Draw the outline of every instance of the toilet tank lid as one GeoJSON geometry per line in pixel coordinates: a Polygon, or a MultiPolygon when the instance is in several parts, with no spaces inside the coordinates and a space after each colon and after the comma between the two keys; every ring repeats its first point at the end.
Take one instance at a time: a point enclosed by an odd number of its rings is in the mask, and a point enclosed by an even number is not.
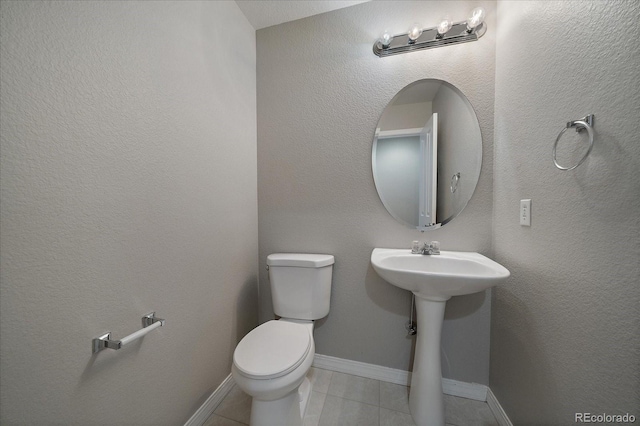
{"type": "Polygon", "coordinates": [[[270,254],[267,258],[267,265],[272,266],[290,266],[295,267],[318,268],[334,264],[334,256],[326,254],[315,254],[293,253],[276,253],[274,254],[270,254]]]}

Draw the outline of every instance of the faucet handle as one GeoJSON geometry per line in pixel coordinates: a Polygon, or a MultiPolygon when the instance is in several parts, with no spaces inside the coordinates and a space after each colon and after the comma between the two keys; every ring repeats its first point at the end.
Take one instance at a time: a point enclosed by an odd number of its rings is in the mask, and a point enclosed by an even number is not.
{"type": "Polygon", "coordinates": [[[418,241],[413,241],[412,250],[412,254],[440,254],[440,241],[424,242],[421,248],[418,241]]]}
{"type": "Polygon", "coordinates": [[[433,254],[439,254],[440,252],[440,242],[438,241],[431,241],[433,242],[429,243],[429,246],[433,254]]]}

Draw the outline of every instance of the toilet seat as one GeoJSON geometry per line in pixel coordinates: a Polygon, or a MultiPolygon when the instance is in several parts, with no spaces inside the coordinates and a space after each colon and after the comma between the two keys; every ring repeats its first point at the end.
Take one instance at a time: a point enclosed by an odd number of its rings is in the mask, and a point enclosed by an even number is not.
{"type": "Polygon", "coordinates": [[[312,338],[306,325],[280,320],[271,320],[257,327],[245,336],[238,345],[234,353],[233,360],[235,367],[246,377],[256,379],[274,379],[285,375],[297,368],[304,361],[312,346],[312,338]]]}

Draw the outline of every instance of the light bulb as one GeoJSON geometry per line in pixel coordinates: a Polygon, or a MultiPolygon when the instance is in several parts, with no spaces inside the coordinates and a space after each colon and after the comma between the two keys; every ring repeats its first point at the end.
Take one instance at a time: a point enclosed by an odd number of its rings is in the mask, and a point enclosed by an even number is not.
{"type": "Polygon", "coordinates": [[[452,27],[453,23],[449,16],[444,16],[437,27],[437,33],[441,36],[448,32],[452,27]]]}
{"type": "Polygon", "coordinates": [[[387,30],[385,30],[381,36],[380,35],[379,41],[384,48],[387,48],[390,44],[393,39],[393,35],[387,30]]]}
{"type": "Polygon", "coordinates": [[[481,7],[476,7],[471,13],[467,21],[467,28],[469,32],[481,25],[484,21],[486,14],[485,10],[481,7]]]}
{"type": "Polygon", "coordinates": [[[421,36],[422,32],[422,28],[421,24],[417,23],[415,23],[409,28],[408,33],[409,43],[413,43],[421,36]]]}

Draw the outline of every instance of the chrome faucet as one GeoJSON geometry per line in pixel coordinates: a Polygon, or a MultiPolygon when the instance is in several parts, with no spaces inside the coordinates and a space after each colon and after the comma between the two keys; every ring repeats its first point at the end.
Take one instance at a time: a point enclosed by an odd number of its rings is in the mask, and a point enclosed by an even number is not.
{"type": "Polygon", "coordinates": [[[440,243],[437,241],[433,241],[429,243],[425,242],[421,250],[420,249],[420,254],[425,255],[439,255],[440,253],[440,243]]]}

